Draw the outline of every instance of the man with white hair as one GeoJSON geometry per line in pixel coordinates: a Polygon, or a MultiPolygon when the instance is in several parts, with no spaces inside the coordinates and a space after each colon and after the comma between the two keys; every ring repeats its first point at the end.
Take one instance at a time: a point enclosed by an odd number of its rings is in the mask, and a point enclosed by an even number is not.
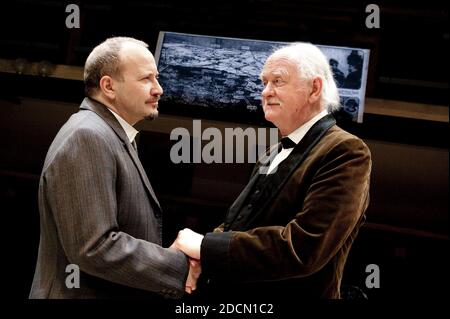
{"type": "Polygon", "coordinates": [[[278,49],[267,60],[261,73],[261,77],[264,87],[262,94],[263,107],[266,119],[276,125],[283,137],[279,146],[270,148],[268,169],[261,169],[262,162],[258,163],[248,184],[230,208],[222,225],[204,236],[187,229],[181,231],[173,245],[180,249],[192,258],[201,260],[202,276],[209,279],[210,292],[219,291],[240,300],[279,300],[307,298],[340,298],[340,287],[345,263],[351,246],[365,217],[364,213],[368,205],[371,158],[369,149],[361,139],[339,128],[329,111],[339,106],[339,96],[329,64],[321,51],[311,44],[299,43],[278,49]]]}

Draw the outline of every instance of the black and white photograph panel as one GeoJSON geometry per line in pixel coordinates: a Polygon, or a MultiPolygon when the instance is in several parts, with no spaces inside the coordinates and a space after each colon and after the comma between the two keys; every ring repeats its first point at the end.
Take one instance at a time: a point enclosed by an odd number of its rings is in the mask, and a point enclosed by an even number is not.
{"type": "MultiPolygon", "coordinates": [[[[161,101],[184,105],[193,105],[208,109],[219,109],[225,111],[252,114],[261,114],[261,96],[262,86],[259,76],[265,61],[270,54],[279,47],[290,43],[250,39],[230,38],[166,32],[161,32],[159,37],[155,56],[160,74],[160,81],[165,90],[161,101]]],[[[354,121],[362,122],[364,107],[364,100],[368,66],[369,50],[334,46],[327,46],[316,44],[323,52],[328,59],[341,97],[356,96],[359,101],[356,117],[352,115],[354,121]]]]}
{"type": "MultiPolygon", "coordinates": [[[[334,79],[339,91],[341,102],[349,99],[353,99],[358,102],[357,113],[349,113],[354,121],[361,123],[363,118],[365,93],[368,75],[368,71],[370,50],[353,48],[324,46],[318,45],[318,46],[327,57],[334,77],[334,79]]],[[[344,111],[348,113],[348,110],[344,108],[344,111]]],[[[344,106],[345,103],[340,103],[344,106]]]]}
{"type": "Polygon", "coordinates": [[[357,97],[341,97],[341,105],[342,109],[341,110],[349,117],[354,121],[358,120],[357,119],[359,108],[359,98],[357,97]]]}
{"type": "Polygon", "coordinates": [[[163,100],[177,103],[195,105],[210,108],[228,109],[237,111],[256,112],[261,111],[261,98],[260,94],[262,87],[259,77],[262,68],[267,57],[279,44],[261,41],[170,33],[165,33],[156,53],[160,75],[159,79],[165,90],[163,100]]]}

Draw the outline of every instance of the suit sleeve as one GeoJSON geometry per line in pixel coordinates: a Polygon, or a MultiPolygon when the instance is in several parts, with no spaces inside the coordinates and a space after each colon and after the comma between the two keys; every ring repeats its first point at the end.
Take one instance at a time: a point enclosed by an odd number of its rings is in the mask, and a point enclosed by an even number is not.
{"type": "Polygon", "coordinates": [[[114,153],[104,138],[88,130],[79,130],[69,137],[57,154],[43,176],[45,185],[46,200],[51,210],[58,233],[59,240],[66,255],[70,262],[78,265],[82,271],[109,281],[132,287],[156,292],[170,298],[179,298],[183,293],[188,271],[188,261],[185,255],[172,249],[166,249],[156,244],[135,238],[119,229],[117,218],[117,206],[115,190],[116,184],[116,165],[114,153]]]}
{"type": "Polygon", "coordinates": [[[360,139],[354,138],[342,142],[331,149],[322,161],[307,192],[302,208],[286,226],[270,226],[255,228],[245,232],[208,233],[204,238],[201,248],[202,271],[211,278],[223,279],[232,278],[238,281],[256,281],[279,280],[310,275],[318,271],[334,257],[353,231],[360,223],[368,202],[368,192],[371,166],[370,151],[360,139]]]}

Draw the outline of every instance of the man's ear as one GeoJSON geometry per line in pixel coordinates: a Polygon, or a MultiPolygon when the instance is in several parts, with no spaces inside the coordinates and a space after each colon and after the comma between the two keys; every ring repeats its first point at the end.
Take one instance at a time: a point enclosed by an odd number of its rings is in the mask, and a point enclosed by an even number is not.
{"type": "Polygon", "coordinates": [[[107,75],[106,75],[101,78],[99,83],[100,89],[103,94],[110,99],[114,99],[115,97],[115,92],[113,84],[114,81],[113,78],[107,75]]]}
{"type": "Polygon", "coordinates": [[[322,93],[323,85],[323,81],[321,77],[316,77],[312,80],[311,85],[311,90],[309,98],[309,101],[312,105],[313,104],[319,101],[322,93]]]}

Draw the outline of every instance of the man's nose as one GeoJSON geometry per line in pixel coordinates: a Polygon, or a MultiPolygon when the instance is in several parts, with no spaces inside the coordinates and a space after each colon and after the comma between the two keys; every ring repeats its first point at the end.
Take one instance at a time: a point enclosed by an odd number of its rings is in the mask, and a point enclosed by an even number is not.
{"type": "Polygon", "coordinates": [[[264,88],[261,94],[264,98],[266,98],[274,95],[274,92],[273,87],[269,82],[264,88]]]}
{"type": "Polygon", "coordinates": [[[155,80],[155,84],[152,88],[151,90],[151,94],[154,95],[161,96],[163,94],[163,90],[161,86],[157,80],[155,80]]]}

